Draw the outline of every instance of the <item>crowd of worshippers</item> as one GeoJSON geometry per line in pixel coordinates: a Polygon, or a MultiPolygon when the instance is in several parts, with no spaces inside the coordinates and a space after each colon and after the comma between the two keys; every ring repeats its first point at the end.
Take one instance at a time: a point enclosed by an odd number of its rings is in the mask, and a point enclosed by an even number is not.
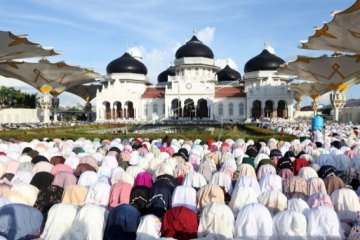
{"type": "Polygon", "coordinates": [[[271,139],[257,141],[240,139],[228,139],[221,141],[210,139],[205,142],[198,140],[171,139],[166,136],[162,139],[100,139],[89,140],[82,138],[75,140],[47,139],[35,139],[30,142],[4,142],[0,144],[0,239],[80,239],[154,239],[158,238],[189,239],[329,239],[360,239],[360,205],[359,201],[360,169],[360,142],[349,133],[347,141],[342,141],[340,135],[326,136],[325,141],[297,140],[287,142],[271,139]]]}

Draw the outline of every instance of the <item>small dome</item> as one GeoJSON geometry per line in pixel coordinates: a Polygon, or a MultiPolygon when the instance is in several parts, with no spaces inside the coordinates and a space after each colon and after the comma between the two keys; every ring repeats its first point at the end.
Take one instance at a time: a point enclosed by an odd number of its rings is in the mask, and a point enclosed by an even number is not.
{"type": "Polygon", "coordinates": [[[176,59],[182,58],[185,57],[203,57],[207,58],[214,59],[214,55],[212,51],[209,47],[205,45],[195,36],[193,36],[187,43],[179,48],[176,53],[176,59]]]}
{"type": "Polygon", "coordinates": [[[175,70],[174,72],[173,68],[169,67],[169,68],[159,74],[157,79],[158,83],[163,83],[168,81],[168,76],[175,76],[175,70]]]}
{"type": "Polygon", "coordinates": [[[270,53],[267,49],[264,49],[260,54],[251,59],[245,64],[244,71],[245,73],[249,72],[267,70],[277,70],[281,65],[285,63],[285,61],[279,57],[274,54],[270,53]]]}
{"type": "Polygon", "coordinates": [[[133,57],[128,53],[124,53],[122,56],[112,61],[108,64],[106,69],[107,73],[107,74],[116,73],[131,73],[142,74],[146,75],[147,73],[147,69],[145,65],[144,64],[133,57]]]}
{"type": "Polygon", "coordinates": [[[241,80],[241,76],[239,72],[233,69],[228,65],[226,65],[225,68],[224,68],[217,72],[217,75],[218,81],[230,81],[241,80]]]}

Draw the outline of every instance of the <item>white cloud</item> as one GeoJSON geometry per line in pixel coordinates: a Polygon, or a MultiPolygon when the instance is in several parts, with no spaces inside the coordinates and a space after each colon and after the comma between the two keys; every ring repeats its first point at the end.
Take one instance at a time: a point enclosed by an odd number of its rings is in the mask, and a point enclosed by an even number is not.
{"type": "Polygon", "coordinates": [[[212,42],[214,38],[215,31],[215,27],[206,26],[206,27],[201,29],[201,30],[196,33],[196,35],[199,39],[200,40],[206,45],[210,45],[212,42]]]}
{"type": "Polygon", "coordinates": [[[228,65],[232,68],[236,70],[238,70],[238,67],[234,60],[231,58],[227,58],[225,59],[218,59],[215,61],[215,65],[221,68],[221,69],[225,67],[227,65],[228,65]]]}

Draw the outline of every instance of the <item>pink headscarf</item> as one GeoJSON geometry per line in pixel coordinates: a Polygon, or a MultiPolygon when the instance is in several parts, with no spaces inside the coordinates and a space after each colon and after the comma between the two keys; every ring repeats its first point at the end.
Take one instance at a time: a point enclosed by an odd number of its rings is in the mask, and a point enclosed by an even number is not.
{"type": "Polygon", "coordinates": [[[109,201],[108,208],[111,209],[121,204],[127,204],[129,203],[132,186],[131,184],[123,182],[119,182],[112,186],[109,201]]]}
{"type": "Polygon", "coordinates": [[[278,175],[284,180],[290,177],[294,176],[293,170],[292,172],[290,169],[286,168],[281,170],[280,171],[278,175]]]}
{"type": "Polygon", "coordinates": [[[321,192],[320,192],[313,194],[309,197],[307,202],[311,209],[312,208],[320,206],[326,206],[331,208],[334,209],[334,207],[330,197],[328,194],[325,194],[321,192]]]}
{"type": "Polygon", "coordinates": [[[10,173],[15,174],[20,164],[20,162],[15,160],[9,160],[5,162],[5,171],[6,173],[10,173]]]}
{"type": "Polygon", "coordinates": [[[150,188],[150,186],[151,188],[153,184],[152,181],[152,177],[150,173],[146,172],[140,172],[136,177],[134,184],[134,186],[145,186],[150,188]]]}
{"type": "Polygon", "coordinates": [[[58,164],[54,166],[51,171],[51,174],[55,176],[56,175],[60,172],[68,172],[72,174],[73,172],[72,168],[70,166],[63,164],[58,164]]]}
{"type": "Polygon", "coordinates": [[[0,180],[0,197],[5,197],[9,194],[11,185],[9,185],[11,184],[5,181],[7,180],[0,180]]]}
{"type": "Polygon", "coordinates": [[[60,172],[56,174],[52,183],[52,185],[55,185],[64,188],[71,185],[76,185],[77,179],[72,173],[66,172],[60,172]]]}
{"type": "Polygon", "coordinates": [[[166,147],[165,152],[167,152],[170,156],[171,158],[175,152],[173,148],[171,147],[166,147]]]}
{"type": "Polygon", "coordinates": [[[352,150],[349,150],[345,152],[345,155],[352,159],[355,155],[356,157],[356,151],[352,150]]]}

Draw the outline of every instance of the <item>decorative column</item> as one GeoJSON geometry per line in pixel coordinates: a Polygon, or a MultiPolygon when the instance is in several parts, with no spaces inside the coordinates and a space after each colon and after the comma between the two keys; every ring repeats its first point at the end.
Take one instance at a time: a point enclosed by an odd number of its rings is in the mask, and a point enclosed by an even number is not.
{"type": "Polygon", "coordinates": [[[87,102],[85,106],[85,110],[87,117],[87,121],[91,122],[89,121],[91,121],[91,117],[92,111],[91,112],[92,106],[93,105],[89,102],[87,102]]]}
{"type": "Polygon", "coordinates": [[[128,106],[125,106],[124,109],[124,118],[127,119],[128,117],[128,106]]]}
{"type": "Polygon", "coordinates": [[[40,98],[40,106],[43,111],[43,123],[50,123],[50,111],[52,103],[52,97],[50,93],[43,93],[41,97],[40,98]]]}
{"type": "Polygon", "coordinates": [[[339,121],[339,113],[340,109],[341,109],[345,106],[346,102],[346,98],[345,94],[344,94],[338,90],[334,90],[333,93],[330,94],[330,100],[332,105],[334,109],[334,121],[339,121]]]}
{"type": "Polygon", "coordinates": [[[53,122],[58,122],[57,116],[57,112],[59,105],[59,101],[60,101],[58,97],[53,97],[51,100],[51,107],[53,110],[53,122]]]}
{"type": "Polygon", "coordinates": [[[311,104],[314,114],[315,117],[317,114],[318,106],[319,108],[318,104],[314,98],[312,104],[312,106],[311,104]]]}

